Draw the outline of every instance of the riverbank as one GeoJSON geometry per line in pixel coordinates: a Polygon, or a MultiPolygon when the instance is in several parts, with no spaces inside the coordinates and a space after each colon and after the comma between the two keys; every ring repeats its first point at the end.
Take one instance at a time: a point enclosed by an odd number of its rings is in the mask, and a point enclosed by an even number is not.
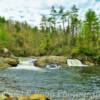
{"type": "MultiPolygon", "coordinates": [[[[31,58],[36,59],[37,59],[34,63],[35,66],[43,68],[44,67],[48,64],[56,64],[64,66],[64,65],[67,66],[68,66],[67,63],[67,59],[76,59],[80,60],[83,64],[91,66],[92,65],[100,65],[100,59],[99,55],[93,55],[93,53],[89,54],[91,53],[84,50],[84,52],[80,51],[76,51],[78,52],[74,51],[73,53],[66,56],[62,55],[63,56],[59,55],[60,56],[53,55],[49,55],[35,56],[31,58]]],[[[16,58],[13,53],[6,48],[2,48],[1,50],[0,48],[0,69],[5,68],[7,68],[13,66],[13,67],[18,65],[20,62],[17,56],[16,58]]]]}
{"type": "MultiPolygon", "coordinates": [[[[51,64],[55,64],[60,65],[64,67],[64,66],[67,67],[68,66],[67,61],[67,59],[77,59],[81,61],[79,62],[81,62],[85,65],[91,66],[92,64],[92,66],[95,65],[99,65],[100,63],[100,62],[98,62],[93,59],[86,56],[82,56],[72,57],[61,56],[57,56],[49,55],[51,56],[47,56],[35,57],[30,57],[33,59],[37,59],[34,61],[34,65],[38,67],[43,68],[47,65],[51,64]]],[[[0,69],[2,69],[10,67],[16,67],[20,62],[20,58],[18,57],[19,58],[15,57],[0,57],[0,69]]]]}

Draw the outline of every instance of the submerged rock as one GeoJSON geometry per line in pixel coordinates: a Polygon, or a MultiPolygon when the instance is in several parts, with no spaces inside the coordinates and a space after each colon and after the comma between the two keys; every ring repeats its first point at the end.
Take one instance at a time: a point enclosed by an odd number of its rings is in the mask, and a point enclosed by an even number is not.
{"type": "Polygon", "coordinates": [[[66,59],[68,59],[64,56],[43,56],[45,57],[41,57],[37,59],[34,63],[34,65],[40,67],[44,67],[48,64],[61,64],[59,65],[64,64],[66,64],[66,59]]]}
{"type": "Polygon", "coordinates": [[[47,67],[45,68],[52,69],[59,69],[61,66],[57,64],[49,64],[45,66],[47,67]]]}

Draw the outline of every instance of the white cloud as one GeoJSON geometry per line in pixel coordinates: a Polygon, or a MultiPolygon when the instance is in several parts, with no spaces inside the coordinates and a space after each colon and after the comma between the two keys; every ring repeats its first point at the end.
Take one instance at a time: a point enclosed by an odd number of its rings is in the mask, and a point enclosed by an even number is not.
{"type": "Polygon", "coordinates": [[[96,10],[100,10],[100,2],[96,3],[95,2],[94,9],[96,10]]]}
{"type": "Polygon", "coordinates": [[[32,24],[38,24],[40,21],[40,14],[45,13],[45,14],[48,13],[49,9],[52,5],[56,5],[58,6],[62,5],[63,6],[67,9],[68,9],[74,4],[76,4],[80,9],[80,15],[83,16],[84,12],[89,8],[93,8],[99,13],[100,11],[99,6],[100,8],[100,3],[95,1],[96,0],[4,0],[0,1],[0,14],[1,16],[5,16],[7,19],[11,18],[15,20],[24,21],[26,21],[32,24]]]}

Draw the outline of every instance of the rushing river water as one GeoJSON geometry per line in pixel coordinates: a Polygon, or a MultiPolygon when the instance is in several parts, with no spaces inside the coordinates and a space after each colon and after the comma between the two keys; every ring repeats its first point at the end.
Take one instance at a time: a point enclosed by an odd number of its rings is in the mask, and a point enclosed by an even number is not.
{"type": "Polygon", "coordinates": [[[4,70],[0,70],[0,91],[1,93],[5,92],[9,92],[9,94],[14,95],[29,95],[33,93],[43,93],[53,98],[53,100],[91,100],[97,100],[93,98],[100,98],[100,66],[84,67],[74,67],[55,69],[49,69],[45,68],[43,69],[37,68],[32,65],[32,59],[26,59],[25,61],[21,61],[23,62],[15,68],[6,69],[4,70]]]}

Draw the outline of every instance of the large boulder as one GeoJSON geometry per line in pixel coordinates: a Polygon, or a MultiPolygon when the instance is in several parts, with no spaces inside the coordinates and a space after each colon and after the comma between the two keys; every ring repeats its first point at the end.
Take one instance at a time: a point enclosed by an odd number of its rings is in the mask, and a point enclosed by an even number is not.
{"type": "Polygon", "coordinates": [[[0,58],[0,69],[4,69],[10,67],[10,65],[6,63],[5,64],[4,58],[0,58]]]}
{"type": "Polygon", "coordinates": [[[13,66],[17,66],[18,63],[19,65],[19,62],[17,58],[6,48],[0,48],[0,69],[9,68],[7,67],[13,66]]]}
{"type": "Polygon", "coordinates": [[[0,48],[0,57],[1,63],[0,61],[0,66],[4,68],[4,66],[10,65],[11,66],[17,66],[18,63],[19,65],[19,62],[17,58],[13,55],[11,51],[10,51],[6,48],[0,48]]]}
{"type": "Polygon", "coordinates": [[[44,67],[48,64],[61,64],[59,65],[64,64],[66,64],[66,59],[68,59],[64,56],[43,56],[45,57],[41,57],[36,60],[34,64],[36,65],[34,66],[43,67],[44,67]]]}
{"type": "Polygon", "coordinates": [[[6,63],[12,66],[17,66],[19,64],[19,60],[16,58],[4,58],[5,63],[6,63]]]}

